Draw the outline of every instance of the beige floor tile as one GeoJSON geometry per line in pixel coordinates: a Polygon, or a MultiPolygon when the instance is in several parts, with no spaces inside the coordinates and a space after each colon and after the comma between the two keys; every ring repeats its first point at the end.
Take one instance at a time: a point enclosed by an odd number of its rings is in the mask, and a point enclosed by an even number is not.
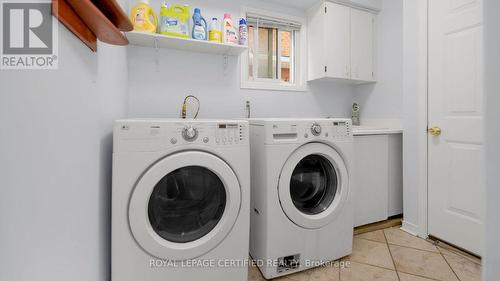
{"type": "Polygon", "coordinates": [[[438,253],[439,252],[437,248],[426,240],[419,238],[397,228],[390,228],[384,230],[385,235],[389,244],[397,245],[401,246],[430,251],[438,253]]]}
{"type": "Polygon", "coordinates": [[[434,281],[436,280],[426,278],[413,275],[400,272],[399,271],[399,275],[400,281],[434,281]]]}
{"type": "Polygon", "coordinates": [[[330,266],[324,266],[316,268],[312,270],[310,276],[309,281],[339,281],[340,279],[340,270],[338,266],[332,265],[330,266]]]}
{"type": "Polygon", "coordinates": [[[391,269],[395,269],[390,254],[387,244],[383,243],[366,240],[364,239],[354,238],[353,247],[353,252],[351,256],[345,259],[352,261],[391,269]]]}
{"type": "Polygon", "coordinates": [[[248,272],[248,281],[262,281],[266,280],[264,278],[257,267],[251,266],[250,265],[248,272]]]}
{"type": "Polygon", "coordinates": [[[396,265],[396,269],[401,272],[444,281],[458,281],[458,280],[446,261],[440,253],[436,253],[414,249],[393,245],[389,245],[393,257],[396,265]]]}
{"type": "Polygon", "coordinates": [[[379,242],[386,243],[386,240],[384,234],[382,230],[376,230],[378,231],[369,232],[357,235],[354,237],[359,238],[374,241],[379,242]]]}
{"type": "Polygon", "coordinates": [[[449,264],[461,281],[481,281],[481,265],[475,263],[464,257],[460,255],[449,252],[442,252],[445,258],[449,264]]]}
{"type": "Polygon", "coordinates": [[[373,266],[368,265],[355,262],[351,262],[350,267],[342,268],[340,274],[340,280],[343,281],[398,281],[398,277],[395,271],[373,266]]]}

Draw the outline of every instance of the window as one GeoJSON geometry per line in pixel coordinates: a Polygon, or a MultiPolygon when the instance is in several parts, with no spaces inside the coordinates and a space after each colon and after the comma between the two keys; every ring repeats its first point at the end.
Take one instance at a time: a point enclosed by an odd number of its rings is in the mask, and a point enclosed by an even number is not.
{"type": "Polygon", "coordinates": [[[302,22],[295,19],[286,19],[265,15],[247,12],[246,16],[248,24],[248,42],[249,48],[248,55],[242,59],[242,88],[277,90],[305,90],[304,68],[305,64],[301,60],[306,57],[302,52],[305,50],[302,38],[305,38],[302,22]]]}

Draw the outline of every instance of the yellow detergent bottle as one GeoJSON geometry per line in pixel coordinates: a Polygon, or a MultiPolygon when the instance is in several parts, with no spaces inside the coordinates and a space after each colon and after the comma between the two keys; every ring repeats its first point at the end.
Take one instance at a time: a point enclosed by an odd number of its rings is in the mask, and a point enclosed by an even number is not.
{"type": "Polygon", "coordinates": [[[130,18],[133,24],[135,31],[156,33],[158,25],[158,18],[154,10],[149,4],[149,0],[142,0],[132,8],[130,18]]]}

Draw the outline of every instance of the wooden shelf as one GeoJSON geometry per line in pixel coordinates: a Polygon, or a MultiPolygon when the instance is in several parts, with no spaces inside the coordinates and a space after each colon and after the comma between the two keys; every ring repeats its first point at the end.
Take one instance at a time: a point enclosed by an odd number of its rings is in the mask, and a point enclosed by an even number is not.
{"type": "Polygon", "coordinates": [[[127,32],[126,35],[131,45],[143,46],[155,48],[164,48],[195,52],[234,56],[238,56],[247,50],[248,50],[248,47],[239,45],[235,45],[223,44],[215,42],[205,41],[185,38],[175,37],[158,34],[147,33],[132,31],[134,32],[127,32]]]}

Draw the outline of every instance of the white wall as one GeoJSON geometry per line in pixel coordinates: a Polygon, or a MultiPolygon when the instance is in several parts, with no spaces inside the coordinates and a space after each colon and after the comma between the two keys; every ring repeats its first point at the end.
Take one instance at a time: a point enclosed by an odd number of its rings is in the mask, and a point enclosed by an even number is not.
{"type": "Polygon", "coordinates": [[[126,63],[124,49],[100,45],[100,57],[92,53],[60,24],[59,31],[59,69],[54,71],[0,71],[0,118],[3,122],[0,131],[0,220],[1,224],[0,239],[0,280],[5,280],[102,281],[109,280],[110,194],[111,136],[112,120],[125,115],[125,100],[126,63]]]}
{"type": "Polygon", "coordinates": [[[376,40],[376,75],[377,83],[373,84],[361,85],[354,88],[354,100],[360,104],[361,108],[362,119],[402,119],[403,91],[403,1],[382,0],[382,10],[378,16],[376,40]]]}
{"type": "MultiPolygon", "coordinates": [[[[348,116],[353,97],[352,86],[321,82],[310,83],[307,93],[240,90],[239,67],[237,58],[230,58],[227,69],[223,69],[223,57],[160,49],[157,55],[154,50],[138,47],[123,48],[99,44],[99,54],[93,54],[64,27],[59,27],[59,71],[0,71],[0,120],[4,120],[0,133],[0,177],[2,181],[0,189],[0,280],[86,280],[100,281],[109,280],[110,198],[111,121],[127,114],[132,117],[177,117],[183,97],[189,93],[197,95],[202,101],[201,117],[244,117],[244,101],[251,100],[253,117],[288,116],[303,117],[348,116]]],[[[304,11],[252,0],[226,1],[220,0],[200,1],[189,1],[192,7],[199,5],[207,18],[213,15],[221,16],[225,10],[239,15],[241,6],[252,6],[304,17],[304,11]],[[204,9],[210,5],[217,8],[204,9]]],[[[377,112],[375,116],[391,117],[395,112],[377,112]]],[[[383,100],[382,91],[375,94],[383,100]]],[[[386,34],[385,40],[392,41],[386,34]]]]}
{"type": "Polygon", "coordinates": [[[403,119],[404,135],[403,139],[404,177],[404,213],[403,230],[426,237],[426,205],[419,205],[419,202],[426,202],[426,145],[427,134],[426,129],[427,79],[427,67],[426,63],[427,59],[427,25],[427,1],[403,0],[403,119]]]}
{"type": "Polygon", "coordinates": [[[497,121],[500,120],[500,84],[498,79],[500,76],[500,34],[498,30],[500,23],[500,2],[497,0],[484,0],[485,22],[485,31],[484,35],[486,50],[485,54],[486,74],[485,94],[486,98],[486,154],[486,158],[487,210],[486,220],[485,224],[486,228],[486,239],[484,265],[484,281],[495,281],[499,279],[500,273],[500,244],[497,239],[500,237],[500,224],[498,218],[498,214],[500,214],[500,175],[498,172],[500,165],[500,128],[497,121]]]}
{"type": "MultiPolygon", "coordinates": [[[[240,72],[239,59],[231,57],[226,71],[223,67],[223,57],[221,56],[162,49],[156,53],[154,49],[131,46],[129,50],[129,117],[178,117],[183,98],[188,94],[193,94],[200,98],[202,105],[200,118],[238,118],[245,117],[245,101],[250,99],[252,108],[252,117],[324,117],[332,115],[342,117],[347,117],[353,100],[351,86],[320,82],[310,83],[308,92],[287,92],[244,90],[240,89],[240,72]]],[[[220,0],[198,1],[186,1],[192,7],[201,7],[204,18],[222,17],[224,12],[229,12],[233,14],[233,19],[241,15],[241,7],[245,6],[266,9],[292,15],[305,16],[305,11],[271,4],[267,2],[254,0],[224,1],[220,0]]],[[[151,1],[152,6],[159,7],[159,1],[151,1]]]]}

